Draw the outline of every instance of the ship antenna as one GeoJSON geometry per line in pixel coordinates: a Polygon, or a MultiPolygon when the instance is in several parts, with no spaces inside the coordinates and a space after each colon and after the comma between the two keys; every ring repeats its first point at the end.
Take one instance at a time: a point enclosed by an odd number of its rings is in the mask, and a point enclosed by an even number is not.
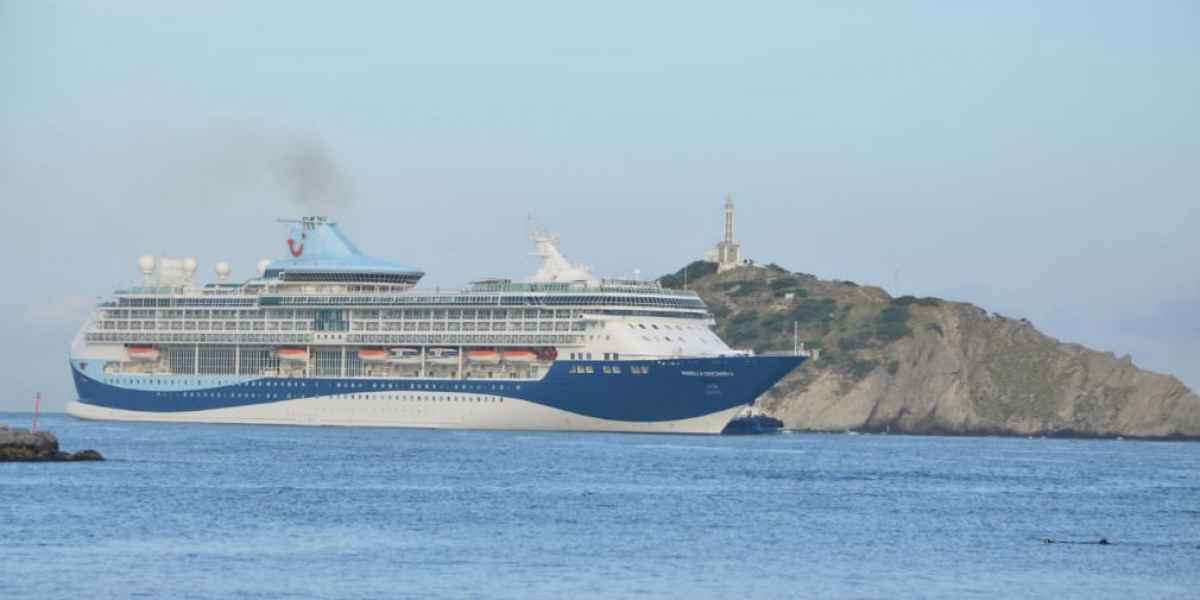
{"type": "Polygon", "coordinates": [[[35,409],[33,417],[32,434],[37,435],[37,427],[38,417],[40,410],[40,399],[41,395],[38,391],[36,395],[35,405],[35,409]]]}

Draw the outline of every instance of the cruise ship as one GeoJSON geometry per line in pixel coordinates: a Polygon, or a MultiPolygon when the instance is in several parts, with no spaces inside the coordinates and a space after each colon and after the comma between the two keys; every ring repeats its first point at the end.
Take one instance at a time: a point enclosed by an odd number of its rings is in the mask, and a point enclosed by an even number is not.
{"type": "Polygon", "coordinates": [[[217,264],[218,282],[197,285],[195,260],[140,257],[141,280],[97,305],[73,342],[70,363],[78,395],[67,411],[77,418],[97,420],[580,431],[719,433],[730,419],[807,358],[803,353],[760,355],[732,349],[713,332],[714,319],[695,291],[667,289],[643,280],[594,280],[581,264],[568,261],[557,248],[559,238],[531,228],[541,265],[529,280],[484,279],[458,291],[421,289],[422,270],[364,254],[335,222],[322,216],[281,221],[289,228],[283,259],[258,262],[258,276],[241,283],[228,282],[229,265],[217,264]]]}

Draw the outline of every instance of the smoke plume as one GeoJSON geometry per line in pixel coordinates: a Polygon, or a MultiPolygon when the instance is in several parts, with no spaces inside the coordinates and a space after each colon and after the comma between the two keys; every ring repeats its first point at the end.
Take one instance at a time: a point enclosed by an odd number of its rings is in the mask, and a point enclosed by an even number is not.
{"type": "Polygon", "coordinates": [[[277,161],[276,173],[279,181],[290,193],[293,200],[304,208],[319,210],[346,207],[350,201],[349,191],[334,160],[328,155],[320,144],[310,140],[292,142],[284,148],[277,161]]]}
{"type": "Polygon", "coordinates": [[[335,159],[321,140],[312,136],[276,134],[239,127],[218,126],[196,134],[173,135],[149,139],[135,146],[120,167],[129,170],[132,199],[141,199],[148,205],[168,210],[174,213],[211,214],[214,209],[236,207],[245,203],[258,204],[272,198],[291,201],[305,212],[338,212],[351,204],[351,190],[335,159]]]}

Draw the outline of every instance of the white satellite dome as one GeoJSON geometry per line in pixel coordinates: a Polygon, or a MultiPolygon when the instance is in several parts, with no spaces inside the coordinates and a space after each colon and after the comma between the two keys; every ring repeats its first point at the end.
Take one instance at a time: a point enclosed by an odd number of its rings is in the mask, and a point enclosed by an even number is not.
{"type": "Polygon", "coordinates": [[[155,260],[153,256],[149,255],[144,255],[139,258],[138,263],[139,268],[142,274],[148,276],[152,273],[155,265],[155,260]]]}
{"type": "Polygon", "coordinates": [[[197,261],[193,258],[186,258],[183,262],[183,269],[189,276],[193,275],[196,271],[197,267],[197,261]]]}
{"type": "Polygon", "coordinates": [[[258,273],[260,277],[264,276],[267,268],[272,261],[268,259],[263,259],[257,262],[257,267],[258,273]]]}
{"type": "Polygon", "coordinates": [[[216,265],[216,272],[220,281],[225,281],[228,277],[231,271],[230,265],[226,262],[222,261],[216,265]]]}

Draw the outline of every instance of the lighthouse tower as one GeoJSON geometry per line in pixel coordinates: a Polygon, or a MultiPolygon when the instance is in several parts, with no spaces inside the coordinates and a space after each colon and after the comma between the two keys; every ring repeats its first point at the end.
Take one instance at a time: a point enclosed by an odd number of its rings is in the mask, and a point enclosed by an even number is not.
{"type": "Polygon", "coordinates": [[[718,263],[718,272],[729,270],[741,264],[740,255],[740,246],[734,242],[733,232],[734,212],[734,205],[731,195],[726,197],[725,210],[725,219],[724,238],[709,255],[710,261],[718,263]]]}

